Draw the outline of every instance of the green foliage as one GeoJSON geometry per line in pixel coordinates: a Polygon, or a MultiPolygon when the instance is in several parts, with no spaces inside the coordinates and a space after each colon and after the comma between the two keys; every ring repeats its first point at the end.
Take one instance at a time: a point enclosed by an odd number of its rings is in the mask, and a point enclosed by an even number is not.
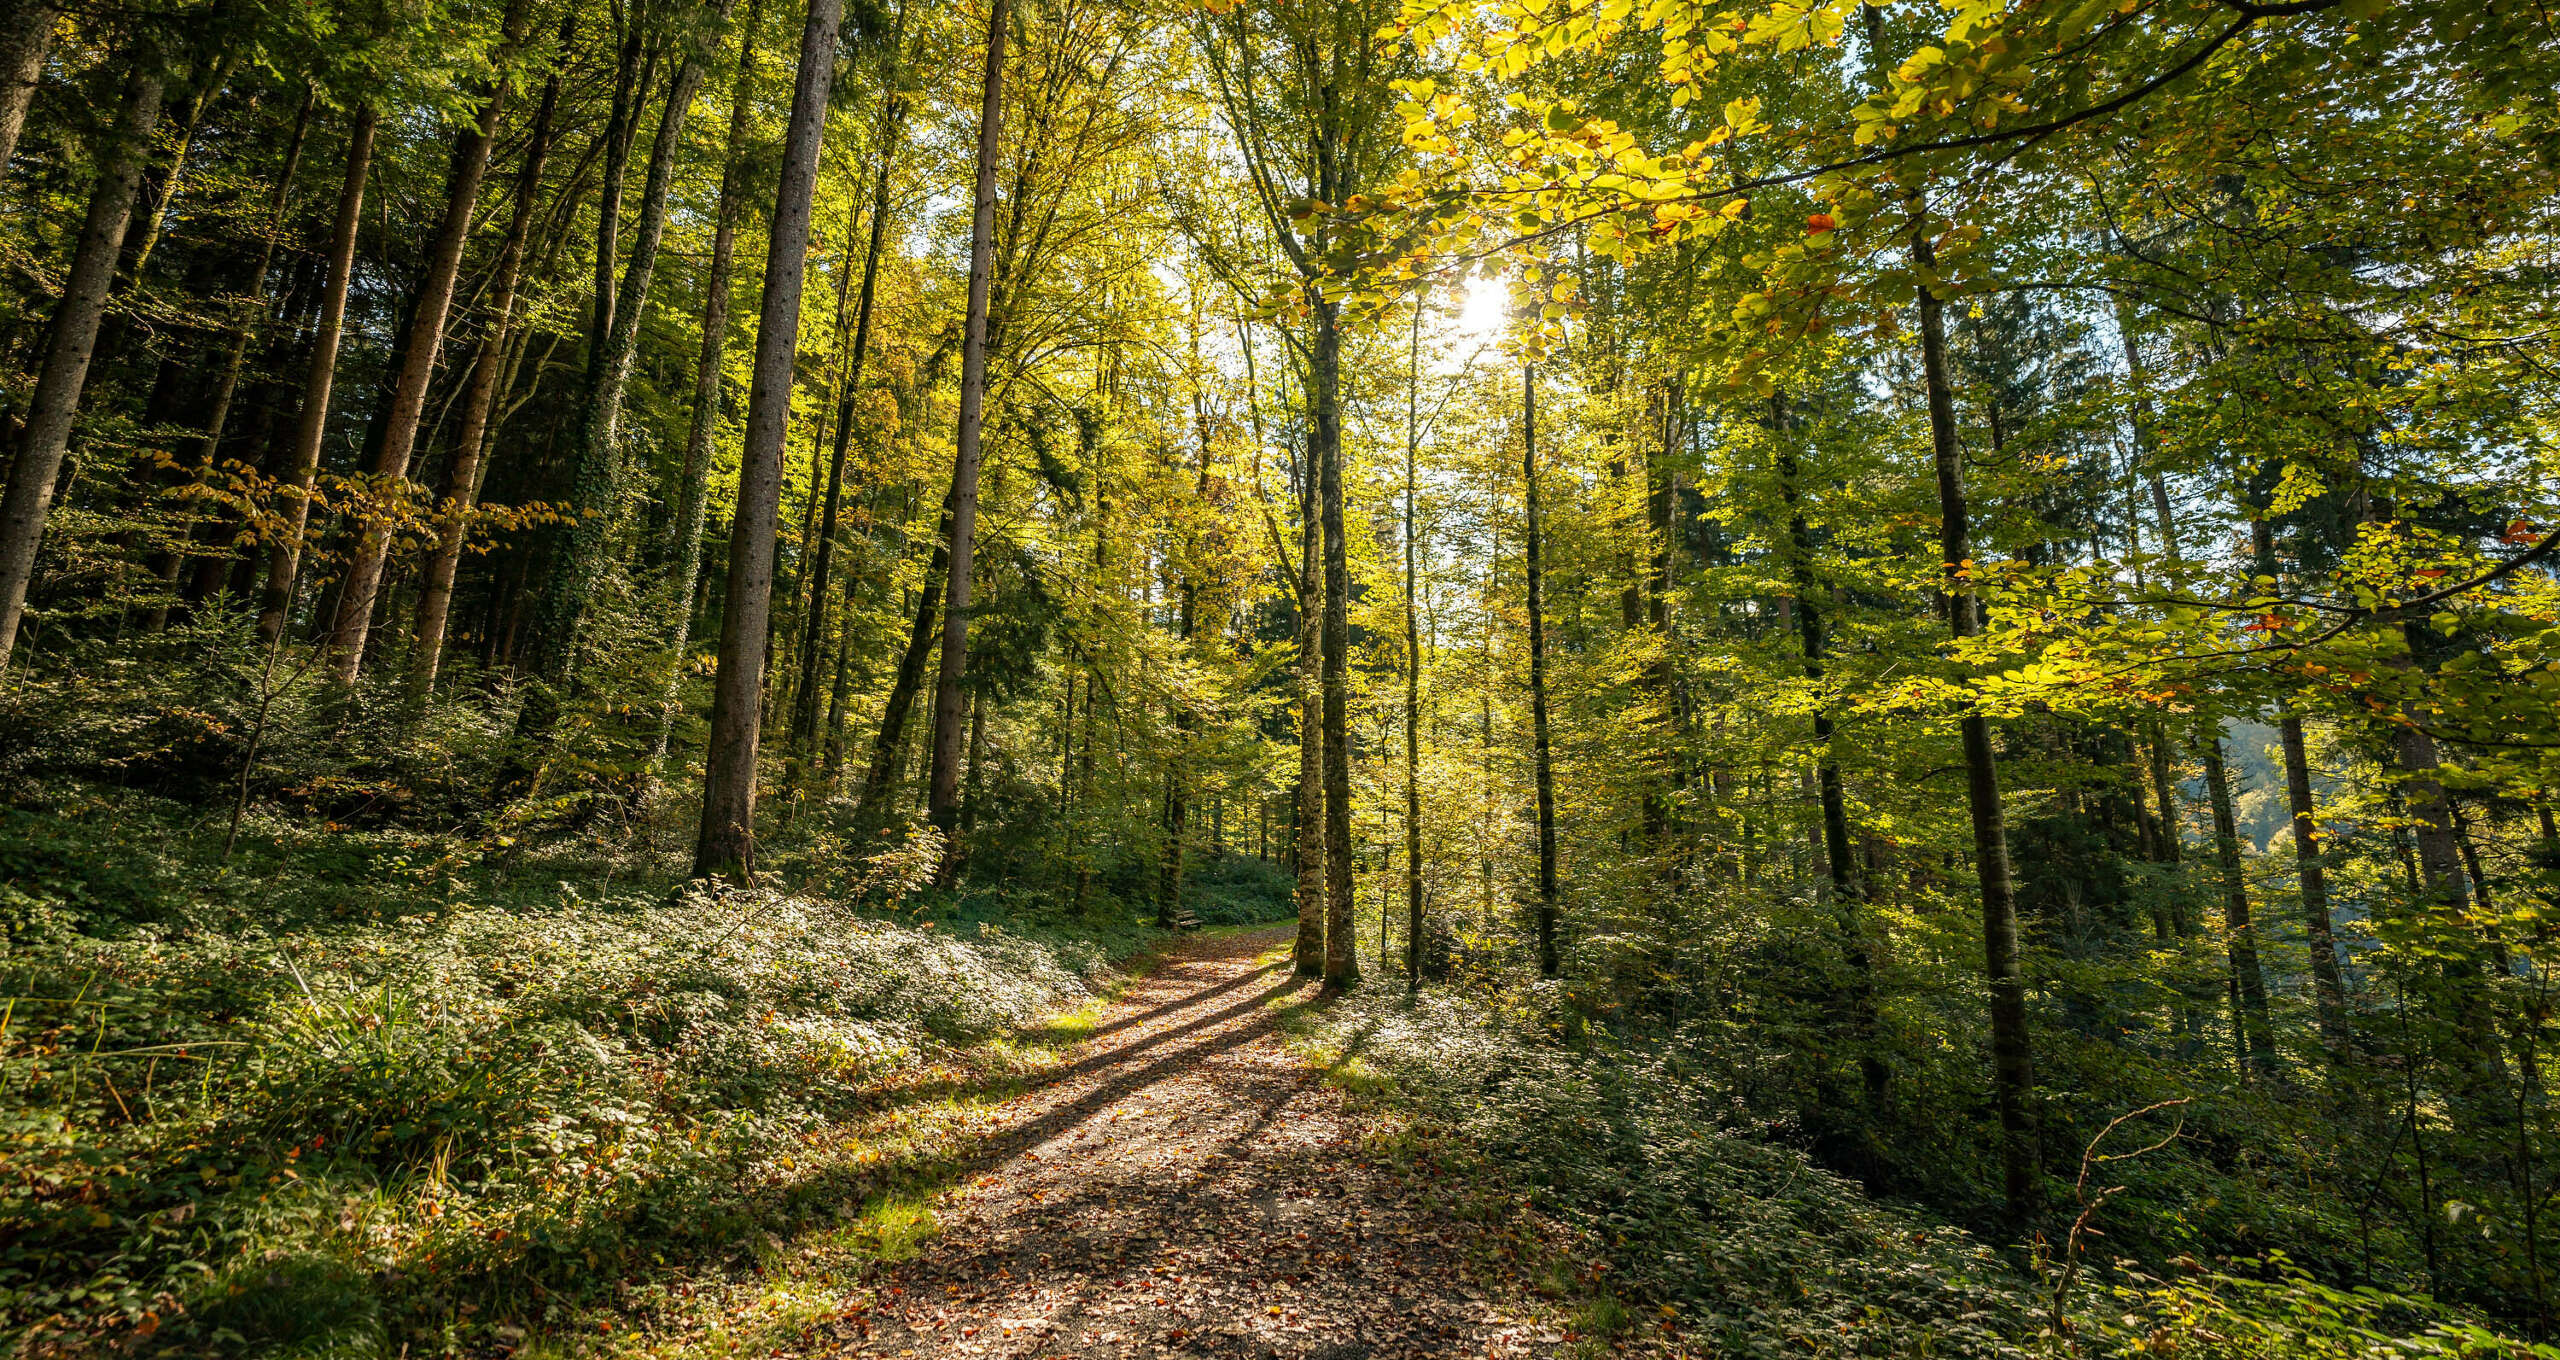
{"type": "MultiPolygon", "coordinates": [[[[573,1301],[680,1254],[705,1252],[817,1208],[795,1167],[810,1135],[875,1098],[885,1083],[1045,1015],[1087,992],[1105,959],[1091,942],[891,919],[776,892],[668,896],[663,880],[626,887],[468,868],[411,876],[355,920],[309,907],[333,871],[327,854],[268,865],[250,896],[119,924],[111,879],[93,882],[79,914],[54,895],[75,871],[21,883],[4,976],[7,1176],[0,1188],[0,1310],[60,1340],[148,1336],[181,1350],[290,1355],[390,1354],[392,1339],[498,1325],[539,1297],[573,1301]],[[263,888],[309,877],[307,897],[263,888]]],[[[207,866],[153,853],[139,837],[118,843],[115,856],[175,877],[207,866]]],[[[168,810],[125,799],[116,812],[128,828],[164,823],[168,810]]],[[[402,862],[380,837],[373,873],[402,862]]]]}

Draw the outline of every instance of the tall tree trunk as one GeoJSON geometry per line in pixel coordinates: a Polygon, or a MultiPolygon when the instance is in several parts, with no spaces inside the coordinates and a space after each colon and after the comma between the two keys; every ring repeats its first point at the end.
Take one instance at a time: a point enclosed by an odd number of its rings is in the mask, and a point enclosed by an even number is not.
{"type": "MultiPolygon", "coordinates": [[[[304,96],[296,112],[277,177],[269,195],[266,232],[256,261],[242,290],[237,318],[213,383],[204,423],[205,433],[198,447],[198,462],[208,475],[216,462],[261,313],[265,310],[267,284],[285,221],[317,97],[317,87],[306,83],[304,96]]],[[[204,590],[189,590],[188,599],[199,599],[212,591],[209,579],[204,590]]],[[[209,560],[220,563],[223,555],[209,554],[209,560]]],[[[200,540],[212,526],[199,531],[200,540]]]]}
{"type": "Polygon", "coordinates": [[[1538,854],[1538,896],[1535,923],[1538,964],[1543,977],[1559,975],[1557,862],[1552,769],[1552,752],[1544,614],[1544,547],[1536,444],[1535,367],[1523,365],[1523,417],[1525,516],[1525,554],[1538,854]]]}
{"type": "MultiPolygon", "coordinates": [[[[2299,895],[2312,971],[2316,1021],[2327,1059],[2334,1064],[2346,1061],[2352,1053],[2353,1037],[2346,1011],[2302,720],[2298,712],[2289,703],[2279,708],[2278,724],[2299,884],[2299,895]]],[[[2250,508],[2253,552],[2257,574],[2276,580],[2279,574],[2272,528],[2263,505],[2250,508]]]]}
{"type": "MultiPolygon", "coordinates": [[[[452,451],[444,496],[438,509],[435,544],[428,559],[415,613],[407,679],[409,701],[421,704],[433,690],[440,669],[454,585],[469,533],[471,511],[484,476],[485,459],[513,324],[522,261],[537,203],[562,84],[556,69],[548,80],[529,133],[510,219],[494,270],[488,319],[468,381],[459,431],[452,451]]],[[[564,25],[563,48],[569,35],[564,25]]]]}
{"type": "MultiPolygon", "coordinates": [[[[837,294],[831,322],[825,333],[830,359],[820,367],[832,371],[832,379],[822,376],[817,404],[818,418],[809,422],[807,469],[801,519],[788,566],[790,574],[777,589],[777,602],[770,625],[768,647],[777,647],[785,618],[791,618],[794,637],[809,610],[823,610],[823,602],[812,597],[807,610],[802,609],[802,589],[807,585],[827,457],[829,424],[826,411],[841,400],[849,353],[843,342],[854,291],[853,238],[862,218],[862,202],[848,203],[840,234],[843,245],[837,259],[837,294]]],[[[767,722],[776,721],[784,696],[798,694],[799,669],[786,661],[776,661],[766,694],[767,722]]],[[[794,732],[786,748],[796,756],[803,750],[794,732]]]]}
{"type": "Polygon", "coordinates": [[[1323,977],[1326,957],[1326,862],[1322,658],[1321,499],[1312,438],[1298,461],[1297,475],[1300,522],[1300,550],[1297,601],[1299,651],[1295,667],[1298,696],[1299,762],[1294,824],[1294,866],[1298,927],[1292,957],[1297,974],[1307,977],[1323,977]]]}
{"type": "MultiPolygon", "coordinates": [[[[1077,783],[1077,817],[1071,828],[1074,839],[1073,857],[1076,868],[1072,910],[1079,919],[1084,917],[1091,901],[1095,859],[1090,849],[1096,742],[1095,692],[1101,685],[1100,665],[1089,657],[1081,713],[1077,783]]],[[[1110,486],[1098,428],[1094,439],[1086,442],[1086,464],[1094,491],[1093,534],[1093,576],[1099,593],[1110,589],[1114,580],[1111,569],[1111,515],[1110,486]]],[[[1097,388],[1104,392],[1106,401],[1116,393],[1110,383],[1101,380],[1112,355],[1104,350],[1097,374],[1097,388]]]]}
{"type": "Polygon", "coordinates": [[[394,503],[363,517],[358,539],[340,586],[330,642],[332,678],[340,685],[352,685],[360,672],[381,579],[387,563],[397,503],[407,500],[408,474],[492,143],[509,95],[510,81],[505,70],[519,41],[529,0],[509,0],[496,59],[500,71],[473,126],[457,138],[448,175],[446,209],[428,253],[373,469],[372,493],[394,503]]]}
{"type": "Polygon", "coordinates": [[[1812,570],[1814,539],[1800,500],[1800,471],[1794,451],[1792,423],[1783,397],[1772,397],[1770,427],[1775,445],[1779,489],[1788,513],[1790,570],[1805,678],[1817,693],[1812,719],[1823,856],[1827,867],[1833,908],[1838,915],[1841,947],[1850,971],[1841,1025],[1857,1052],[1863,1085],[1871,1106],[1881,1106],[1889,1091],[1889,1074],[1876,1047],[1878,1027],[1872,959],[1863,909],[1867,894],[1856,870],[1845,805],[1845,789],[1835,745],[1835,726],[1824,689],[1827,671],[1827,625],[1812,570]]]}
{"type": "Polygon", "coordinates": [[[705,767],[703,811],[694,864],[695,877],[722,876],[741,883],[751,880],[758,741],[782,474],[782,457],[797,350],[804,269],[841,13],[841,0],[809,0],[774,212],[727,576],[721,641],[705,767]]]}
{"type": "MultiPolygon", "coordinates": [[[[2033,1072],[2017,931],[2015,898],[1995,756],[1988,720],[1978,707],[1969,705],[1961,720],[1969,808],[1974,834],[1977,872],[1983,899],[1983,931],[1992,1041],[1993,1086],[2002,1136],[2003,1194],[2011,1218],[2022,1223],[2035,1208],[2037,1160],[2031,1112],[2033,1072]]],[[[1935,258],[1923,227],[1915,223],[1910,252],[1920,281],[1917,291],[1927,402],[1940,513],[1942,557],[1951,633],[1960,641],[1975,635],[1978,620],[1968,577],[1972,557],[1963,470],[1947,356],[1942,302],[1934,288],[1935,258]]]]}
{"type": "Polygon", "coordinates": [[[237,60],[237,49],[217,40],[217,51],[202,72],[202,82],[194,87],[179,126],[179,134],[169,154],[167,169],[155,185],[146,174],[140,193],[143,202],[136,212],[141,233],[131,244],[131,256],[123,268],[128,281],[140,281],[157,244],[168,209],[182,187],[196,136],[208,109],[229,80],[237,60]]]}
{"type": "Polygon", "coordinates": [[[2280,714],[2279,725],[2300,886],[2300,897],[2314,983],[2315,1008],[2322,1041],[2332,1061],[2343,1061],[2353,1050],[2353,1035],[2347,1013],[2327,887],[2302,720],[2289,706],[2280,714]]]}
{"type": "Polygon", "coordinates": [[[1422,663],[1418,625],[1416,515],[1418,445],[1419,331],[1421,300],[1416,299],[1409,343],[1408,414],[1402,514],[1404,644],[1405,880],[1407,926],[1405,964],[1408,994],[1418,991],[1423,954],[1422,943],[1424,920],[1419,783],[1419,691],[1422,663]]]}
{"type": "Polygon", "coordinates": [[[126,54],[133,67],[125,82],[121,111],[103,153],[78,242],[50,327],[44,357],[5,493],[0,493],[0,678],[6,677],[61,465],[69,444],[151,138],[160,118],[164,82],[157,55],[147,49],[126,54]]]}
{"type": "Polygon", "coordinates": [[[832,787],[842,767],[850,696],[855,614],[865,574],[864,553],[858,550],[869,543],[867,536],[857,541],[857,549],[844,578],[842,635],[835,652],[822,755],[822,779],[832,787]]]}
{"type": "Polygon", "coordinates": [[[0,173],[5,173],[34,96],[39,87],[59,14],[59,7],[48,0],[28,0],[0,19],[0,173]]]}
{"type": "Polygon", "coordinates": [[[2198,744],[2205,768],[2208,795],[2215,828],[2218,865],[2223,878],[2231,1002],[2238,1059],[2245,1071],[2253,1069],[2262,1075],[2272,1073],[2276,1063],[2274,1040],[2236,825],[2233,794],[2219,733],[2207,732],[2198,744]]]}
{"type": "Polygon", "coordinates": [[[677,501],[667,579],[673,595],[664,638],[670,657],[651,769],[662,769],[671,743],[701,564],[701,554],[711,450],[723,403],[723,362],[728,325],[736,228],[745,211],[747,148],[752,122],[757,40],[761,29],[763,0],[750,0],[742,26],[710,257],[706,267],[700,340],[696,363],[693,404],[677,501]]]}
{"type": "Polygon", "coordinates": [[[301,395],[302,404],[288,465],[278,487],[288,500],[283,531],[271,547],[258,627],[261,640],[272,643],[282,636],[292,604],[327,421],[378,111],[366,103],[354,115],[320,311],[301,395]]]}
{"type": "Polygon", "coordinates": [[[992,286],[996,184],[1002,128],[1002,96],[1008,0],[990,0],[972,215],[970,266],[950,508],[948,579],[944,593],[941,650],[935,697],[928,813],[947,838],[938,877],[946,886],[955,879],[962,854],[956,819],[965,701],[963,689],[972,580],[983,408],[987,381],[989,312],[992,286]]]}
{"type": "Polygon", "coordinates": [[[634,141],[655,54],[646,51],[644,23],[646,11],[636,6],[615,11],[623,26],[602,140],[603,168],[598,204],[589,325],[588,377],[591,384],[604,365],[617,308],[616,268],[620,260],[620,228],[630,149],[634,141]]]}
{"type": "Polygon", "coordinates": [[[1674,741],[1669,767],[1647,790],[1646,824],[1657,833],[1657,850],[1671,848],[1676,863],[1685,834],[1679,815],[1687,786],[1690,743],[1685,705],[1676,682],[1669,630],[1675,488],[1673,482],[1682,397],[1681,384],[1676,376],[1665,381],[1658,461],[1649,451],[1645,458],[1646,526],[1651,550],[1644,574],[1645,620],[1653,635],[1647,641],[1653,653],[1644,670],[1646,687],[1663,710],[1674,741]]]}
{"type": "Polygon", "coordinates": [[[903,100],[892,92],[883,109],[878,169],[871,206],[871,217],[849,356],[838,404],[824,503],[810,570],[809,605],[799,652],[799,681],[795,694],[791,744],[803,752],[815,744],[820,710],[817,675],[841,501],[843,477],[874,313],[877,273],[883,251],[897,145],[903,114],[903,100]]]}
{"type": "Polygon", "coordinates": [[[1322,646],[1326,926],[1325,984],[1336,989],[1354,986],[1359,978],[1354,923],[1348,723],[1349,579],[1344,521],[1345,496],[1339,385],[1340,365],[1339,304],[1321,299],[1315,303],[1315,340],[1309,371],[1310,450],[1318,475],[1325,564],[1322,646]]]}
{"type": "MultiPolygon", "coordinates": [[[[703,71],[701,52],[689,49],[674,77],[652,145],[631,252],[610,309],[611,323],[591,367],[583,399],[569,501],[578,512],[565,528],[536,615],[537,626],[530,668],[541,683],[525,704],[519,733],[538,736],[553,718],[571,676],[588,599],[604,571],[615,519],[609,512],[622,471],[619,444],[620,414],[663,237],[675,161],[703,71]]],[[[715,22],[726,19],[730,0],[716,0],[715,22]]]]}
{"type": "Polygon", "coordinates": [[[882,713],[855,818],[857,826],[870,827],[885,813],[890,793],[897,780],[898,763],[916,695],[920,692],[938,629],[943,584],[947,574],[949,517],[947,501],[935,544],[924,570],[911,631],[882,713]]]}

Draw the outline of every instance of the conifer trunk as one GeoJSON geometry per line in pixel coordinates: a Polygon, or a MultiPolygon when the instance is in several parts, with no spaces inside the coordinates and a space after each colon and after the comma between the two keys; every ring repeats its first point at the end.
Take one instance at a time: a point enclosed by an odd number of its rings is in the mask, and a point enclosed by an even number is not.
{"type": "Polygon", "coordinates": [[[48,333],[43,361],[5,493],[0,493],[0,679],[7,673],[61,465],[70,441],[153,132],[159,123],[164,84],[156,53],[146,49],[125,54],[133,67],[125,82],[120,111],[100,163],[75,251],[48,333]]]}
{"type": "Polygon", "coordinates": [[[49,0],[26,0],[0,19],[0,173],[4,173],[14,153],[29,108],[40,85],[60,8],[49,0]]]}
{"type": "Polygon", "coordinates": [[[796,356],[810,222],[841,16],[841,0],[809,0],[770,236],[753,380],[748,407],[736,513],[732,524],[721,639],[706,757],[703,807],[693,875],[749,882],[753,873],[753,826],[763,681],[782,477],[782,459],[796,356]]]}

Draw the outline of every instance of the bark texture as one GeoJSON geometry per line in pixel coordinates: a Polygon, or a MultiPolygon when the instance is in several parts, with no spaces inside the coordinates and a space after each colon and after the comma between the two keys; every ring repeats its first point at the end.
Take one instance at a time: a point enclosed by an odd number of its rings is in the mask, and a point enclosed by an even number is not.
{"type": "Polygon", "coordinates": [[[693,873],[745,884],[753,875],[757,758],[782,475],[782,459],[796,356],[806,253],[841,16],[841,0],[809,0],[773,215],[735,518],[732,525],[721,640],[705,766],[705,789],[693,873]]]}
{"type": "Polygon", "coordinates": [[[973,201],[969,282],[950,507],[950,526],[939,667],[935,695],[928,801],[929,817],[947,838],[939,876],[946,886],[955,879],[963,850],[958,839],[958,801],[967,703],[963,685],[966,662],[968,612],[971,605],[983,409],[987,380],[989,314],[993,276],[996,185],[1002,131],[1004,55],[1008,6],[1005,0],[994,0],[989,9],[973,201]]]}
{"type": "MultiPolygon", "coordinates": [[[[1992,1037],[1992,1084],[2002,1135],[2003,1195],[2011,1219],[2023,1222],[2035,1208],[2037,1161],[2030,1104],[2033,1090],[2032,1056],[2025,1011],[2025,983],[2020,964],[2014,881],[2009,857],[1995,751],[1987,717],[1973,707],[1961,719],[1969,810],[1974,834],[1976,869],[1982,895],[1982,929],[1992,1037]]],[[[1941,300],[1934,289],[1935,258],[1924,232],[1915,228],[1911,253],[1922,282],[1917,290],[1926,394],[1941,522],[1941,542],[1951,634],[1960,641],[1976,634],[1979,618],[1970,588],[1971,550],[1961,445],[1958,438],[1941,300]]]]}
{"type": "Polygon", "coordinates": [[[261,640],[272,643],[282,635],[293,602],[327,420],[378,113],[369,103],[357,110],[352,123],[320,311],[302,390],[300,414],[280,488],[288,503],[282,510],[284,523],[271,548],[258,626],[261,640]]]}
{"type": "Polygon", "coordinates": [[[133,68],[124,85],[121,108],[103,153],[72,262],[47,333],[43,360],[5,492],[0,494],[0,679],[6,676],[62,463],[72,435],[121,249],[129,226],[151,136],[160,119],[164,81],[154,53],[132,53],[133,68]]]}
{"type": "Polygon", "coordinates": [[[1538,963],[1542,976],[1555,977],[1560,973],[1558,934],[1559,898],[1552,765],[1552,739],[1546,663],[1543,526],[1536,444],[1536,377],[1534,367],[1523,366],[1523,461],[1525,504],[1525,564],[1530,662],[1532,730],[1538,852],[1535,928],[1538,963]]]}

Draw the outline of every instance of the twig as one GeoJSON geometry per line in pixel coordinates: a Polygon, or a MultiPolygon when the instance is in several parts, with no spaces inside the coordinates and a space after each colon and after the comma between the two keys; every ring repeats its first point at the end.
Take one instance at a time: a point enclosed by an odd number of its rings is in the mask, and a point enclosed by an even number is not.
{"type": "Polygon", "coordinates": [[[2104,1187],[2092,1195],[2088,1186],[2093,1169],[2107,1162],[2135,1159],[2169,1146],[2183,1134],[2183,1116],[2168,1134],[2150,1144],[2124,1154],[2100,1155],[2099,1148],[2120,1125],[2154,1112],[2188,1104],[2192,1098],[2179,1098],[2151,1104],[2121,1115],[2108,1123],[2085,1147],[2075,1187],[2075,1198],[2082,1207],[2068,1231],[2061,1270],[2053,1290],[2050,1308],[2050,1329],[2058,1339],[2069,1334],[2064,1308],[2079,1271],[2083,1238],[2094,1215],[2112,1196],[2125,1190],[2124,1186],[2104,1187]]]}

